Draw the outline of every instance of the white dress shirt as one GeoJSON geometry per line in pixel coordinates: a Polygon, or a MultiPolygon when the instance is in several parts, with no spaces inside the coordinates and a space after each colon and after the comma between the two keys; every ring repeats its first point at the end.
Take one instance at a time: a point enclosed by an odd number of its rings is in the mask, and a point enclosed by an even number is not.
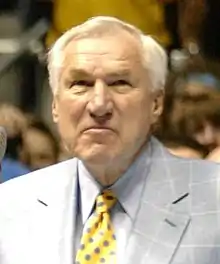
{"type": "MultiPolygon", "coordinates": [[[[129,238],[130,232],[134,224],[136,213],[138,209],[142,195],[143,187],[147,177],[150,159],[149,160],[151,148],[148,145],[142,152],[136,160],[126,172],[125,174],[120,177],[118,181],[109,187],[115,194],[118,201],[111,211],[111,221],[112,221],[116,237],[117,249],[117,263],[123,263],[124,250],[125,250],[129,238]]],[[[78,163],[78,209],[76,225],[76,239],[75,252],[77,252],[84,227],[87,221],[92,215],[94,212],[94,208],[96,197],[102,192],[103,188],[91,175],[80,160],[78,163]]]]}

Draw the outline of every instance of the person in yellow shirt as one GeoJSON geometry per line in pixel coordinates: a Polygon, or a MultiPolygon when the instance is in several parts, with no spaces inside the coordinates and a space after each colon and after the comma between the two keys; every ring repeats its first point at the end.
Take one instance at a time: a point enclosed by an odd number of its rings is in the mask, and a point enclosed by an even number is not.
{"type": "Polygon", "coordinates": [[[165,27],[164,18],[164,11],[163,6],[161,2],[157,0],[54,0],[53,16],[52,21],[51,27],[48,34],[47,39],[47,46],[53,44],[58,37],[71,27],[81,23],[85,20],[91,17],[100,15],[111,16],[119,18],[140,28],[143,32],[151,35],[159,41],[163,46],[167,47],[170,43],[170,37],[168,32],[165,27]]]}

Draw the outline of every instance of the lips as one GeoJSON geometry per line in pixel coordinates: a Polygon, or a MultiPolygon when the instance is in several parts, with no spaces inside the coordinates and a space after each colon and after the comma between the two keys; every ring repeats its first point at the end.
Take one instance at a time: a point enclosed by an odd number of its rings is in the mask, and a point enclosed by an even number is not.
{"type": "Polygon", "coordinates": [[[116,132],[111,128],[103,126],[92,126],[90,127],[89,127],[83,130],[83,132],[106,132],[104,131],[108,132],[106,131],[116,132]]]}

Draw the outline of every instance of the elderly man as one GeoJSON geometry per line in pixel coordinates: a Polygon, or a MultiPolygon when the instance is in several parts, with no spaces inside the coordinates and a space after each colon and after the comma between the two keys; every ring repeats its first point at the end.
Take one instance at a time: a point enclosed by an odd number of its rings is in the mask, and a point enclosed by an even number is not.
{"type": "Polygon", "coordinates": [[[220,263],[220,231],[219,166],[206,162],[180,159],[173,156],[155,139],[150,136],[152,126],[156,121],[162,110],[163,89],[166,76],[166,56],[163,50],[151,37],[143,35],[138,29],[114,18],[98,17],[88,20],[83,24],[71,29],[56,42],[49,55],[49,64],[50,82],[54,97],[52,108],[53,118],[58,125],[60,134],[67,147],[76,158],[32,173],[4,184],[0,187],[0,264],[94,264],[98,263],[143,264],[197,264],[220,263]]]}

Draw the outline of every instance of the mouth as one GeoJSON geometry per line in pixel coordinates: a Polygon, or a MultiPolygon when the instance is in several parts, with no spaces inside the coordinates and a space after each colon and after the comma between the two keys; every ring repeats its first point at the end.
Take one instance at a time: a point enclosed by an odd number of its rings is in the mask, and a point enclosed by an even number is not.
{"type": "Polygon", "coordinates": [[[111,128],[102,126],[93,126],[88,128],[87,128],[83,130],[83,133],[91,132],[92,133],[97,133],[110,132],[114,132],[116,131],[111,128]]]}

